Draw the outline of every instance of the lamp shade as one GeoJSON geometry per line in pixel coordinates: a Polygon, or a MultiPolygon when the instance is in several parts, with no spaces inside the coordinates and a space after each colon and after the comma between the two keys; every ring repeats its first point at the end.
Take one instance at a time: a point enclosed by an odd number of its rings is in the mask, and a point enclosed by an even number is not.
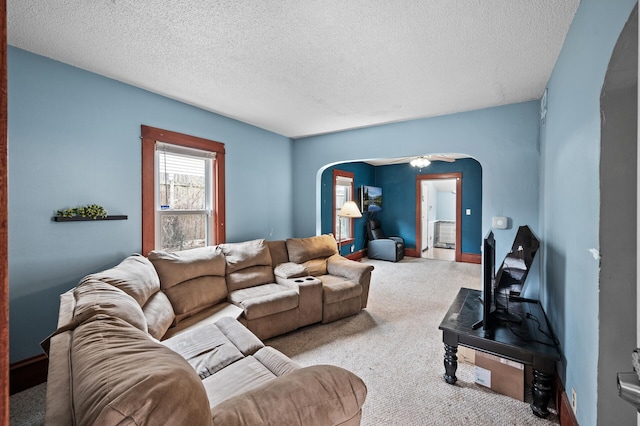
{"type": "Polygon", "coordinates": [[[353,218],[358,218],[363,217],[357,205],[354,201],[346,201],[338,213],[338,216],[342,217],[353,218]]]}

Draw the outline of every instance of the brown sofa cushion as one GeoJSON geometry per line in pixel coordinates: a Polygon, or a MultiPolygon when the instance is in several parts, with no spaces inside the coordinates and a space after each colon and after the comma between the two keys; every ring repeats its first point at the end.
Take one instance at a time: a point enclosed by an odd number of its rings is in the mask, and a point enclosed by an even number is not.
{"type": "Polygon", "coordinates": [[[231,243],[221,244],[220,246],[225,256],[226,264],[226,274],[228,275],[234,272],[253,266],[271,266],[271,256],[267,245],[265,239],[258,239],[249,241],[237,243],[231,243]]]}
{"type": "Polygon", "coordinates": [[[170,253],[162,251],[152,251],[149,255],[149,259],[158,272],[161,287],[172,305],[175,315],[174,324],[185,318],[193,315],[217,303],[227,299],[227,285],[224,277],[226,265],[224,255],[218,245],[199,248],[170,253]]]}
{"type": "Polygon", "coordinates": [[[211,425],[212,421],[207,396],[201,381],[193,369],[181,356],[160,344],[151,340],[146,333],[139,331],[120,319],[114,317],[83,324],[75,330],[70,350],[70,358],[72,377],[73,404],[76,424],[96,425],[135,424],[211,425]]]}
{"type": "Polygon", "coordinates": [[[287,239],[286,244],[290,262],[303,264],[305,262],[312,259],[321,258],[326,258],[337,253],[337,244],[335,239],[332,234],[327,234],[318,236],[306,238],[301,238],[287,239]]]}
{"type": "Polygon", "coordinates": [[[149,259],[157,271],[162,289],[167,289],[188,280],[203,276],[225,276],[225,259],[219,246],[208,246],[198,248],[169,253],[164,251],[155,250],[149,253],[149,259]]]}
{"type": "Polygon", "coordinates": [[[245,356],[253,354],[264,347],[264,343],[238,321],[234,318],[230,317],[223,317],[216,321],[215,325],[245,356]]]}
{"type": "Polygon", "coordinates": [[[105,316],[120,318],[141,331],[147,332],[147,324],[145,316],[140,306],[135,299],[118,288],[89,276],[84,278],[80,284],[73,290],[75,301],[73,316],[73,324],[78,325],[95,320],[105,316]]]}
{"type": "Polygon", "coordinates": [[[241,359],[244,357],[240,351],[215,324],[208,324],[207,325],[195,328],[189,331],[165,340],[161,343],[179,354],[189,362],[201,379],[203,379],[219,371],[232,363],[241,359]]]}
{"type": "Polygon", "coordinates": [[[275,267],[280,264],[289,262],[289,259],[285,240],[277,240],[275,241],[267,241],[267,245],[272,259],[272,267],[275,267]]]}
{"type": "Polygon", "coordinates": [[[308,275],[315,276],[319,276],[327,274],[327,258],[317,258],[313,259],[307,261],[302,264],[308,272],[308,275]]]}
{"type": "Polygon", "coordinates": [[[350,420],[359,416],[367,394],[366,386],[359,377],[348,371],[334,366],[320,365],[300,369],[290,374],[278,377],[248,391],[228,399],[212,407],[213,424],[259,424],[298,425],[303,426],[344,424],[350,420]]]}
{"type": "Polygon", "coordinates": [[[326,275],[321,277],[323,284],[323,299],[325,305],[339,302],[358,297],[362,294],[362,286],[359,284],[341,277],[330,275],[326,275]]]}
{"type": "Polygon", "coordinates": [[[278,277],[287,279],[290,278],[294,278],[308,275],[307,268],[303,265],[298,264],[291,262],[288,262],[277,265],[274,270],[274,274],[278,277]]]}
{"type": "Polygon", "coordinates": [[[189,280],[172,287],[165,290],[165,293],[170,301],[175,314],[174,324],[185,318],[195,314],[217,303],[224,301],[227,297],[227,289],[224,277],[204,276],[189,280]]]}
{"type": "Polygon", "coordinates": [[[143,307],[143,312],[147,321],[148,331],[150,335],[157,339],[161,339],[173,323],[175,316],[172,305],[164,292],[158,291],[152,296],[143,307]]]}
{"type": "Polygon", "coordinates": [[[160,290],[160,282],[155,269],[149,260],[140,254],[135,254],[128,257],[115,267],[89,276],[114,286],[122,290],[136,300],[140,306],[144,306],[148,299],[155,293],[160,290]]]}
{"type": "Polygon", "coordinates": [[[239,290],[230,293],[230,302],[244,309],[244,315],[247,320],[250,320],[294,309],[298,307],[298,293],[294,290],[278,284],[272,283],[239,290]]]}
{"type": "Polygon", "coordinates": [[[260,239],[245,242],[221,244],[220,246],[225,256],[226,264],[226,281],[229,292],[262,284],[271,283],[275,281],[269,249],[264,239],[260,239]]]}

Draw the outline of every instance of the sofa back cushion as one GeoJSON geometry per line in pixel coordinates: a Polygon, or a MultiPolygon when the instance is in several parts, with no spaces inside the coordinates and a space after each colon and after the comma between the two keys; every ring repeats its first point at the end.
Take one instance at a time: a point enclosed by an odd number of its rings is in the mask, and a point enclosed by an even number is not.
{"type": "Polygon", "coordinates": [[[264,239],[259,239],[245,242],[220,244],[220,246],[224,254],[226,263],[226,276],[228,291],[230,292],[241,289],[274,282],[275,280],[273,272],[272,261],[268,246],[264,239]]]}
{"type": "Polygon", "coordinates": [[[149,259],[157,271],[160,281],[160,286],[171,303],[175,314],[174,324],[181,320],[226,299],[227,295],[227,288],[225,280],[225,259],[221,249],[217,246],[210,246],[176,252],[152,251],[149,255],[149,259]]]}
{"type": "Polygon", "coordinates": [[[326,259],[331,256],[338,253],[336,240],[331,233],[319,236],[304,238],[286,239],[286,245],[290,261],[296,263],[304,265],[310,275],[316,276],[323,275],[327,273],[326,259]]]}
{"type": "Polygon", "coordinates": [[[201,381],[192,367],[181,356],[162,345],[153,341],[145,334],[118,318],[112,317],[84,324],[74,330],[70,348],[71,380],[72,397],[76,424],[175,424],[211,425],[212,421],[207,395],[201,381]]]}
{"type": "Polygon", "coordinates": [[[276,241],[267,241],[267,243],[272,260],[272,265],[274,268],[278,265],[289,262],[289,259],[285,240],[278,240],[276,241]]]}
{"type": "Polygon", "coordinates": [[[146,318],[148,327],[148,333],[155,338],[160,340],[174,322],[175,316],[171,303],[166,295],[163,291],[158,291],[152,296],[143,307],[143,312],[146,318]]]}
{"type": "Polygon", "coordinates": [[[148,299],[155,293],[160,290],[160,282],[155,269],[149,260],[140,254],[135,254],[128,257],[116,266],[110,269],[91,275],[91,277],[109,284],[122,290],[136,300],[140,306],[144,306],[148,299]]]}
{"type": "Polygon", "coordinates": [[[106,317],[116,317],[126,322],[136,328],[146,333],[147,331],[147,324],[145,316],[140,306],[135,299],[118,288],[87,275],[73,291],[75,302],[73,310],[73,317],[72,322],[74,326],[78,326],[84,323],[91,322],[106,317]]]}
{"type": "Polygon", "coordinates": [[[326,234],[307,238],[299,238],[287,239],[286,244],[290,262],[292,262],[301,264],[309,260],[320,258],[327,258],[337,253],[337,244],[335,239],[332,234],[326,234]]]}

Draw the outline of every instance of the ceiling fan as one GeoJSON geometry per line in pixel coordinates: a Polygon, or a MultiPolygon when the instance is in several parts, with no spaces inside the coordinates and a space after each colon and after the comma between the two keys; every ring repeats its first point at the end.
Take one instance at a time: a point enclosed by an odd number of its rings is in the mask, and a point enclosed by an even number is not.
{"type": "Polygon", "coordinates": [[[455,162],[456,158],[452,156],[449,156],[445,154],[434,154],[430,155],[426,155],[420,156],[414,158],[409,162],[411,166],[421,168],[426,167],[434,161],[442,161],[451,163],[455,162]]]}

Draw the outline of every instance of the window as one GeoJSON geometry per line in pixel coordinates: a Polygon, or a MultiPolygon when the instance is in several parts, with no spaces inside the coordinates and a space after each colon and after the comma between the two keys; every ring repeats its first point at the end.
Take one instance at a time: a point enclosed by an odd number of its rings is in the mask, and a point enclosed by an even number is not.
{"type": "Polygon", "coordinates": [[[334,234],[339,242],[346,243],[353,241],[353,219],[340,217],[337,215],[344,203],[354,199],[354,173],[333,169],[334,195],[334,217],[333,224],[334,234]]]}
{"type": "Polygon", "coordinates": [[[142,178],[142,191],[143,253],[148,254],[151,250],[158,249],[173,251],[218,244],[224,242],[224,144],[178,133],[142,126],[142,178]]]}

